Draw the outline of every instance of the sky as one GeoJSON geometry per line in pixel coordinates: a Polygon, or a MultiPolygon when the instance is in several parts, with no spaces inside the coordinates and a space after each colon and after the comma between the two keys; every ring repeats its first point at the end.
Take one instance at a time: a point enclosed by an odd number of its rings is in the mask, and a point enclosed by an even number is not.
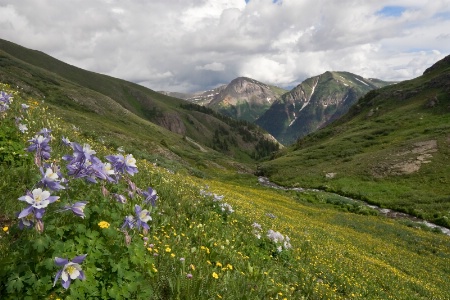
{"type": "Polygon", "coordinates": [[[244,76],[289,89],[294,87],[307,78],[329,71],[348,71],[365,77],[393,81],[406,80],[420,76],[426,68],[450,54],[450,0],[254,0],[10,0],[0,0],[0,38],[43,52],[74,66],[138,83],[157,91],[190,92],[202,91],[228,83],[236,77],[244,76]]]}

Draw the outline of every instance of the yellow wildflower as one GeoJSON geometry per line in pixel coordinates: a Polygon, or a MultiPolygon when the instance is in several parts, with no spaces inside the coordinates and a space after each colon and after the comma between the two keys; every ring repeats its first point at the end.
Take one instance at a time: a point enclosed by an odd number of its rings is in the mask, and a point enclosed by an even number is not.
{"type": "Polygon", "coordinates": [[[227,266],[226,266],[229,270],[233,270],[233,266],[231,264],[227,264],[227,266]]]}
{"type": "Polygon", "coordinates": [[[218,279],[219,277],[217,273],[215,272],[213,272],[212,275],[213,278],[218,279]]]}
{"type": "Polygon", "coordinates": [[[222,268],[222,264],[220,262],[216,262],[216,266],[222,268]]]}
{"type": "Polygon", "coordinates": [[[170,251],[171,253],[171,248],[169,247],[168,247],[164,250],[169,253],[170,251]]]}
{"type": "Polygon", "coordinates": [[[171,257],[175,257],[175,254],[173,253],[172,252],[171,257]]]}
{"type": "Polygon", "coordinates": [[[189,265],[191,266],[189,266],[191,270],[195,270],[195,265],[191,264],[189,265]]]}
{"type": "Polygon", "coordinates": [[[99,227],[104,229],[105,228],[109,228],[110,224],[109,223],[105,221],[102,221],[98,223],[99,227]]]}
{"type": "Polygon", "coordinates": [[[6,226],[4,228],[3,226],[3,231],[6,232],[10,229],[8,228],[10,227],[6,226]]]}

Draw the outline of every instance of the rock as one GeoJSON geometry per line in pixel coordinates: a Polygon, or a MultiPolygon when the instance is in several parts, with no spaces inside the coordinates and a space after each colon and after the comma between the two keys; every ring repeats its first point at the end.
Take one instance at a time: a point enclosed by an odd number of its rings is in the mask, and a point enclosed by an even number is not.
{"type": "Polygon", "coordinates": [[[326,173],[325,176],[327,179],[331,179],[335,177],[337,174],[338,173],[326,173]]]}

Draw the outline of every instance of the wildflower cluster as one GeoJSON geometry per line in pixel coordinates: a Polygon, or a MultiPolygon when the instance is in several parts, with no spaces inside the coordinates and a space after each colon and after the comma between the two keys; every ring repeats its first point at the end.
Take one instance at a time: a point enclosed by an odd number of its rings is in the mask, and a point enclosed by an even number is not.
{"type": "Polygon", "coordinates": [[[5,112],[9,109],[9,105],[12,103],[13,99],[11,94],[7,94],[6,92],[2,91],[0,91],[0,113],[4,113],[5,112]]]}
{"type": "MultiPolygon", "coordinates": [[[[286,235],[281,234],[280,232],[269,229],[267,232],[266,236],[268,241],[275,247],[277,252],[279,253],[283,251],[283,249],[286,250],[291,249],[292,247],[290,243],[290,238],[286,235]]],[[[262,227],[259,223],[255,222],[251,225],[252,227],[252,233],[259,241],[262,237],[263,230],[262,227]]]]}
{"type": "Polygon", "coordinates": [[[280,252],[284,249],[287,250],[293,247],[291,246],[290,242],[290,238],[287,235],[283,236],[280,232],[270,229],[267,233],[267,236],[271,242],[272,241],[276,246],[277,244],[277,251],[280,252]]]}
{"type": "MultiPolygon", "coordinates": [[[[142,191],[131,179],[138,171],[136,160],[132,154],[107,155],[104,162],[97,155],[88,143],[81,144],[71,141],[66,137],[62,137],[60,145],[72,150],[70,154],[63,155],[61,160],[52,156],[52,144],[54,138],[50,129],[44,127],[31,138],[27,140],[28,144],[25,150],[34,155],[34,163],[40,175],[34,186],[17,199],[27,204],[17,215],[19,229],[30,229],[35,228],[38,233],[44,233],[44,220],[50,220],[51,216],[69,211],[79,218],[86,218],[85,209],[91,201],[70,201],[70,195],[74,194],[73,185],[78,187],[82,184],[100,184],[103,196],[115,199],[122,204],[127,204],[127,197],[119,192],[125,183],[127,187],[124,194],[131,198],[139,197],[143,203],[134,205],[134,214],[124,216],[125,220],[120,228],[129,244],[131,237],[128,230],[134,230],[146,232],[150,229],[148,222],[152,220],[150,213],[156,205],[158,198],[156,191],[150,187],[142,191]],[[114,189],[114,193],[109,193],[108,188],[114,189]],[[61,165],[60,161],[65,162],[65,166],[61,165]]],[[[88,254],[75,256],[72,260],[56,257],[54,263],[62,268],[55,276],[53,287],[60,278],[64,289],[68,289],[72,281],[76,279],[84,280],[86,276],[80,266],[88,254]]],[[[4,92],[0,92],[0,109],[2,113],[9,109],[13,96],[4,92]]],[[[21,123],[24,116],[15,118],[18,130],[22,133],[28,131],[27,125],[21,123]]],[[[109,229],[110,223],[103,220],[98,220],[98,226],[103,229],[109,229]]],[[[22,112],[26,112],[29,106],[24,103],[21,107],[22,112]]],[[[120,211],[126,211],[125,205],[120,211]]]]}
{"type": "MultiPolygon", "coordinates": [[[[213,198],[213,202],[222,202],[222,201],[224,197],[223,195],[219,195],[211,192],[206,191],[202,189],[200,192],[201,195],[207,197],[211,197],[213,198]]],[[[231,205],[227,203],[224,202],[219,204],[220,211],[226,215],[228,214],[232,214],[234,211],[231,205]]]]}

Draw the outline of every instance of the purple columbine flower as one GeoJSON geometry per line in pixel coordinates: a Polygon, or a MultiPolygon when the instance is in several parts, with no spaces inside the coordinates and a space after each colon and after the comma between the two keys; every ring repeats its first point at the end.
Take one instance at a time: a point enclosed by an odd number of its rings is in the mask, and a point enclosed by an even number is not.
{"type": "Polygon", "coordinates": [[[27,111],[29,107],[29,105],[25,104],[21,104],[21,107],[23,111],[27,111]]]}
{"type": "Polygon", "coordinates": [[[106,158],[113,166],[116,172],[119,173],[124,174],[125,172],[132,176],[136,173],[138,172],[138,170],[136,166],[136,161],[133,156],[132,154],[128,154],[125,158],[123,155],[119,154],[118,155],[114,155],[106,156],[106,158]]]}
{"type": "Polygon", "coordinates": [[[52,131],[52,130],[45,128],[42,129],[42,130],[37,133],[38,134],[42,135],[46,138],[47,138],[51,139],[50,134],[52,131]]]}
{"type": "Polygon", "coordinates": [[[143,191],[143,196],[145,197],[144,202],[146,204],[150,203],[153,207],[156,206],[156,202],[158,198],[158,196],[155,190],[150,187],[146,190],[148,191],[143,191]]]}
{"type": "Polygon", "coordinates": [[[12,97],[11,96],[13,95],[9,94],[6,93],[2,91],[0,93],[0,112],[3,112],[8,110],[9,108],[9,106],[12,101],[11,102],[12,97]]]}
{"type": "Polygon", "coordinates": [[[123,204],[125,204],[127,201],[126,197],[120,194],[117,194],[115,193],[111,195],[119,202],[123,204]]]}
{"type": "MultiPolygon", "coordinates": [[[[43,187],[47,187],[52,190],[54,191],[58,191],[64,189],[66,188],[60,184],[59,174],[58,173],[60,172],[55,172],[52,167],[47,167],[45,173],[44,172],[42,167],[41,166],[40,170],[42,177],[40,182],[43,187]]],[[[57,169],[59,168],[55,166],[56,170],[57,169]]]]}
{"type": "Polygon", "coordinates": [[[68,138],[64,137],[62,137],[62,143],[67,146],[71,146],[71,142],[68,138]]]}
{"type": "MultiPolygon", "coordinates": [[[[34,224],[36,223],[36,219],[34,215],[34,214],[31,213],[24,217],[19,218],[19,223],[18,225],[19,229],[27,228],[29,229],[33,228],[34,224]]],[[[20,213],[17,213],[17,215],[18,217],[20,213]]]]}
{"type": "Polygon", "coordinates": [[[35,152],[36,154],[36,158],[38,158],[40,163],[41,158],[42,159],[46,160],[50,158],[51,147],[48,144],[50,140],[50,139],[41,135],[36,135],[35,137],[27,141],[31,143],[31,144],[26,150],[29,152],[35,152]]]}
{"type": "Polygon", "coordinates": [[[86,217],[85,216],[84,211],[85,207],[88,202],[84,201],[79,201],[69,206],[65,206],[62,211],[65,211],[70,210],[76,215],[82,218],[86,217]]]}
{"type": "Polygon", "coordinates": [[[136,222],[136,226],[139,231],[141,227],[146,230],[149,230],[150,228],[148,224],[146,223],[152,219],[149,211],[145,209],[143,211],[142,209],[139,205],[135,205],[136,222]]]}
{"type": "Polygon", "coordinates": [[[37,219],[41,219],[45,212],[45,208],[51,203],[55,202],[60,197],[56,196],[50,196],[50,193],[48,191],[44,191],[40,188],[32,190],[32,193],[28,192],[27,191],[27,195],[18,198],[18,200],[27,202],[30,206],[24,209],[18,216],[18,218],[22,218],[27,216],[31,213],[33,213],[37,219]]]}
{"type": "Polygon", "coordinates": [[[12,94],[7,94],[6,92],[2,91],[0,93],[0,103],[4,103],[8,105],[13,101],[11,101],[12,99],[12,94]]]}
{"type": "Polygon", "coordinates": [[[130,216],[126,216],[123,224],[121,228],[122,229],[129,227],[127,228],[131,229],[134,228],[135,224],[135,221],[133,216],[129,215],[130,216]]]}
{"type": "Polygon", "coordinates": [[[73,155],[67,155],[63,156],[63,159],[67,161],[71,164],[79,163],[83,164],[87,161],[90,161],[96,152],[95,151],[91,149],[89,144],[85,144],[82,146],[79,144],[75,142],[71,142],[70,145],[72,147],[73,151],[73,155]]]}
{"type": "Polygon", "coordinates": [[[55,285],[60,276],[62,281],[62,286],[66,289],[70,287],[71,280],[78,279],[85,280],[85,275],[81,268],[80,264],[83,262],[87,255],[88,254],[83,254],[85,255],[77,256],[70,261],[66,259],[55,257],[55,263],[59,266],[63,266],[63,268],[56,274],[53,286],[55,285]]]}

